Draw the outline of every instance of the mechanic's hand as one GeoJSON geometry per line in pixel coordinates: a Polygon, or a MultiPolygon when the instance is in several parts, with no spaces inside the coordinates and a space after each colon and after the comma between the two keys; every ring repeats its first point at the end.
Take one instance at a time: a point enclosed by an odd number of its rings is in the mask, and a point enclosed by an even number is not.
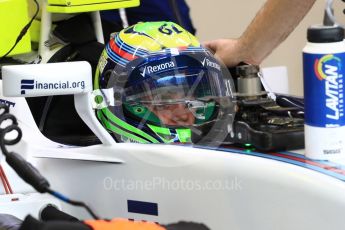
{"type": "Polygon", "coordinates": [[[203,46],[209,49],[213,52],[214,52],[216,58],[223,62],[226,66],[231,67],[235,66],[240,63],[240,62],[245,61],[242,54],[245,52],[244,47],[242,48],[240,43],[238,39],[218,39],[216,40],[208,41],[203,43],[203,46]]]}

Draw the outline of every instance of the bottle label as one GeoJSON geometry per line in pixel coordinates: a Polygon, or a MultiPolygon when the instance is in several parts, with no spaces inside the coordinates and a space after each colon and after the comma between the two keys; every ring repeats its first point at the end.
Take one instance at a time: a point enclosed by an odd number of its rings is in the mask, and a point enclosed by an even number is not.
{"type": "Polygon", "coordinates": [[[345,125],[344,108],[344,88],[345,66],[345,53],[329,54],[317,54],[303,53],[304,90],[305,110],[305,122],[307,125],[319,127],[339,127],[345,125]]]}

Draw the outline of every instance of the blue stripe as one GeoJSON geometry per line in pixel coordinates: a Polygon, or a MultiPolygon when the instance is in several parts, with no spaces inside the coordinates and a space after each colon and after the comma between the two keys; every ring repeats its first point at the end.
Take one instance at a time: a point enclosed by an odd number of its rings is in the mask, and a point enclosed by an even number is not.
{"type": "Polygon", "coordinates": [[[158,204],[156,203],[147,202],[131,200],[127,200],[128,210],[128,212],[133,213],[144,214],[149,215],[158,216],[158,204]]]}
{"type": "Polygon", "coordinates": [[[148,51],[147,51],[143,49],[135,48],[131,46],[128,45],[121,40],[119,36],[116,36],[115,41],[118,47],[122,49],[128,53],[133,54],[137,56],[144,56],[148,54],[148,51]]]}
{"type": "MultiPolygon", "coordinates": [[[[115,43],[116,43],[118,47],[122,47],[120,48],[128,53],[133,54],[137,56],[144,56],[148,55],[148,53],[152,54],[156,54],[165,53],[165,50],[155,52],[151,52],[151,53],[146,50],[142,49],[136,48],[127,44],[122,41],[119,35],[115,37],[115,43]]],[[[192,53],[197,51],[201,51],[202,52],[206,50],[204,48],[200,46],[201,47],[189,47],[181,52],[182,53],[192,53]]]]}
{"type": "Polygon", "coordinates": [[[63,201],[68,203],[68,202],[71,200],[62,194],[58,192],[54,191],[52,191],[51,194],[57,198],[63,201]]]}
{"type": "Polygon", "coordinates": [[[189,47],[185,50],[183,51],[205,51],[205,48],[201,47],[191,47],[193,46],[189,47]]]}
{"type": "MultiPolygon", "coordinates": [[[[286,158],[271,155],[268,153],[253,152],[244,150],[241,150],[229,148],[212,148],[204,146],[197,146],[197,148],[208,149],[217,150],[225,152],[254,156],[278,161],[287,163],[299,166],[313,170],[329,176],[333,177],[342,181],[345,181],[345,175],[344,175],[319,167],[305,163],[286,158]]],[[[290,156],[294,156],[302,159],[306,159],[295,153],[288,152],[290,156]]],[[[324,163],[324,161],[313,161],[316,162],[324,163]]],[[[285,152],[279,152],[277,153],[284,154],[285,154],[285,152]]],[[[336,167],[334,168],[338,169],[340,168],[336,167]]]]}
{"type": "Polygon", "coordinates": [[[113,61],[118,63],[119,64],[123,66],[127,66],[126,65],[129,61],[123,58],[111,50],[111,49],[108,45],[106,46],[107,52],[109,56],[113,61]]]}
{"type": "Polygon", "coordinates": [[[148,51],[143,49],[137,48],[134,47],[129,45],[124,42],[118,37],[117,36],[116,43],[118,46],[119,47],[129,53],[134,54],[138,56],[144,56],[148,54],[148,51]]]}
{"type": "Polygon", "coordinates": [[[34,87],[34,85],[21,85],[21,89],[33,89],[34,87]]]}
{"type": "Polygon", "coordinates": [[[23,84],[34,84],[34,80],[32,80],[22,79],[21,82],[23,84]]]}
{"type": "MultiPolygon", "coordinates": [[[[205,52],[205,49],[204,48],[194,47],[190,47],[188,48],[183,50],[179,50],[179,53],[182,54],[187,54],[191,53],[194,54],[196,52],[205,52]]],[[[168,49],[160,50],[161,51],[150,52],[151,55],[156,55],[167,54],[171,54],[171,52],[172,48],[166,48],[168,49]]]]}
{"type": "Polygon", "coordinates": [[[313,161],[317,163],[323,164],[328,166],[333,167],[337,169],[345,169],[345,165],[342,165],[338,163],[327,161],[329,160],[314,160],[307,158],[303,155],[291,152],[285,151],[281,152],[279,152],[285,155],[296,157],[302,159],[313,161]]]}

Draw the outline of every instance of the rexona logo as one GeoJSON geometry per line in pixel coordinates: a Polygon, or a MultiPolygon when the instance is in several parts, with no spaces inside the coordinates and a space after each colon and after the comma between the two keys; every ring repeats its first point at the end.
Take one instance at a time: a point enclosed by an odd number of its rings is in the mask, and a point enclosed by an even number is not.
{"type": "Polygon", "coordinates": [[[220,71],[221,71],[221,67],[218,63],[211,61],[207,58],[205,57],[202,63],[203,65],[204,66],[211,67],[216,69],[220,71]]]}
{"type": "Polygon", "coordinates": [[[76,82],[72,81],[67,81],[61,82],[63,81],[54,82],[50,82],[48,83],[44,82],[40,82],[30,79],[22,79],[21,82],[21,94],[24,95],[26,94],[27,90],[31,90],[35,89],[40,90],[44,90],[71,89],[79,89],[77,88],[84,89],[85,87],[85,82],[83,81],[76,82]]]}
{"type": "Polygon", "coordinates": [[[325,116],[330,119],[337,120],[344,115],[343,110],[344,103],[343,98],[344,93],[343,90],[343,76],[340,72],[342,67],[341,59],[331,54],[322,56],[320,59],[316,59],[314,63],[314,71],[317,79],[321,81],[325,81],[326,103],[326,107],[329,108],[329,112],[325,116]]]}
{"type": "Polygon", "coordinates": [[[142,73],[140,74],[144,77],[147,74],[151,74],[166,70],[167,69],[172,68],[176,66],[174,62],[172,61],[168,62],[167,62],[156,65],[151,66],[149,65],[145,66],[145,67],[142,73]]]}

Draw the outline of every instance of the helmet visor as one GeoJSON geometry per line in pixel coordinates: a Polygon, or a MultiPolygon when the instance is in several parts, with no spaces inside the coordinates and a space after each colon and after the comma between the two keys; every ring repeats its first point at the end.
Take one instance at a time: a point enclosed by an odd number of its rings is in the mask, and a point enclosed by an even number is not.
{"type": "Polygon", "coordinates": [[[218,72],[205,69],[189,70],[180,71],[176,70],[152,76],[124,89],[122,100],[126,107],[134,114],[143,118],[143,111],[154,113],[153,116],[146,113],[146,120],[155,123],[159,123],[168,126],[188,126],[205,122],[213,118],[218,106],[220,98],[226,97],[223,79],[218,72]]]}

